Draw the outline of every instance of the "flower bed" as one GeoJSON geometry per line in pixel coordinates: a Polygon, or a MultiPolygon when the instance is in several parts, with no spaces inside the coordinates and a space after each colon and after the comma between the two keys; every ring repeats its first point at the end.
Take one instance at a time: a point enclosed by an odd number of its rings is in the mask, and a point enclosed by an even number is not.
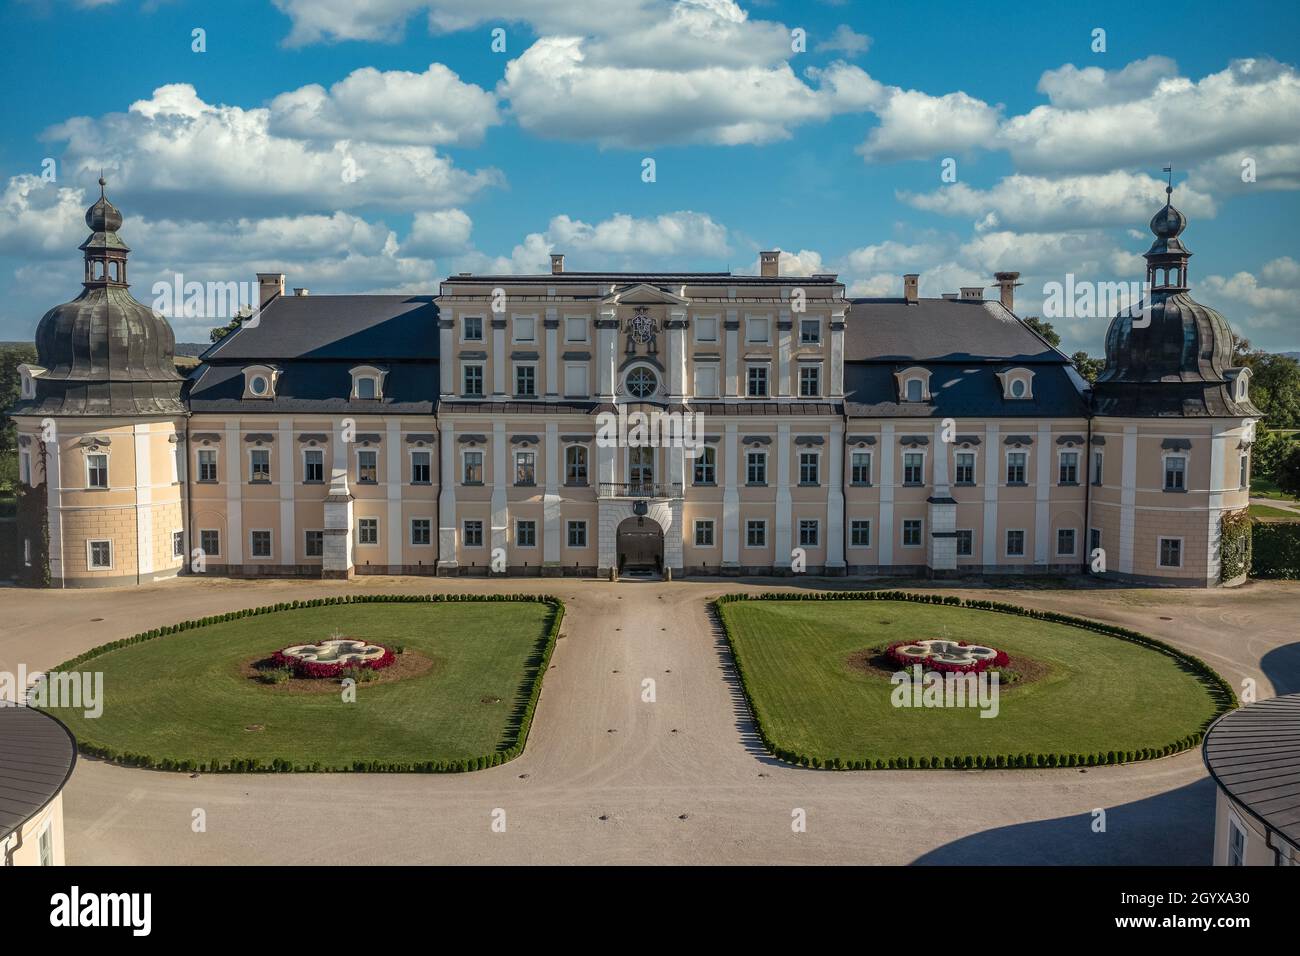
{"type": "Polygon", "coordinates": [[[978,673],[988,669],[1000,669],[1008,666],[1010,662],[1008,655],[1003,651],[981,645],[973,645],[963,641],[935,640],[897,642],[886,647],[885,655],[890,661],[904,668],[919,664],[927,669],[944,673],[978,673]],[[972,653],[962,655],[961,650],[968,648],[972,653]]]}
{"type": "Polygon", "coordinates": [[[299,650],[303,645],[295,645],[275,652],[269,660],[271,668],[288,668],[299,678],[325,679],[338,678],[350,670],[381,670],[392,665],[396,658],[394,652],[388,647],[381,645],[368,645],[381,648],[383,653],[377,657],[361,660],[351,659],[333,662],[306,659],[298,653],[290,653],[299,650]]]}

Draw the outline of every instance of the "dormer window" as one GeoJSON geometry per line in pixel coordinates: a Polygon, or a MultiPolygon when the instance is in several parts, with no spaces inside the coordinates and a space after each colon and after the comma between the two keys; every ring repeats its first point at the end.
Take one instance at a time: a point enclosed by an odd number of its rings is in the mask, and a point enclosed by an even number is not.
{"type": "Polygon", "coordinates": [[[349,398],[353,401],[377,401],[383,399],[383,388],[387,371],[376,366],[357,366],[350,370],[352,381],[352,388],[349,398]]]}
{"type": "Polygon", "coordinates": [[[277,383],[280,370],[273,366],[259,366],[246,367],[243,371],[245,379],[244,399],[266,400],[274,398],[277,383]]]}
{"type": "Polygon", "coordinates": [[[1023,400],[1031,400],[1033,396],[1032,390],[1033,372],[1024,368],[1014,368],[997,373],[1003,387],[1003,393],[1004,400],[1018,401],[1023,400]]]}
{"type": "Polygon", "coordinates": [[[1233,401],[1243,404],[1249,400],[1249,381],[1253,374],[1252,370],[1248,367],[1228,369],[1226,377],[1230,384],[1233,401]]]}
{"type": "Polygon", "coordinates": [[[25,363],[18,366],[20,377],[20,399],[36,399],[36,380],[46,370],[42,367],[25,363]]]}
{"type": "Polygon", "coordinates": [[[919,367],[912,367],[895,373],[900,401],[910,403],[916,403],[927,402],[931,400],[930,385],[930,370],[919,367]]]}

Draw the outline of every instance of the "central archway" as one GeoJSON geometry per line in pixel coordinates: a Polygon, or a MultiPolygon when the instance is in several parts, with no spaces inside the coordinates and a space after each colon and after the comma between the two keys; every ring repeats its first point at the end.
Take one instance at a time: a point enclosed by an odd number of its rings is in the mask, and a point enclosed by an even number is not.
{"type": "Polygon", "coordinates": [[[664,544],[664,532],[656,521],[646,516],[635,516],[624,519],[616,528],[616,553],[620,573],[635,571],[646,571],[661,572],[663,568],[664,544]]]}

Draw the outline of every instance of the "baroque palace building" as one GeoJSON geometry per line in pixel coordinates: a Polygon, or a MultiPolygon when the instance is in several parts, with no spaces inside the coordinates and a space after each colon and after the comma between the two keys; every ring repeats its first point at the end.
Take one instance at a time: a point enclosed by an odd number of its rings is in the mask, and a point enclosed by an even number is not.
{"type": "Polygon", "coordinates": [[[45,566],[52,586],[122,585],[189,573],[347,578],[359,574],[596,574],[643,569],[678,574],[914,575],[1092,573],[1138,582],[1207,586],[1220,584],[1222,517],[1248,506],[1249,449],[1258,412],[1248,399],[1249,370],[1232,367],[1233,337],[1223,317],[1188,296],[1184,217],[1167,202],[1151,222],[1146,310],[1116,315],[1106,338],[1106,368],[1093,387],[1012,312],[1017,272],[996,273],[997,299],[977,287],[935,299],[919,298],[917,275],[904,276],[902,298],[850,299],[835,275],[781,276],[778,252],[762,253],[760,273],[570,273],[555,254],[550,275],[450,276],[435,295],[286,295],[283,274],[259,274],[260,310],[209,350],[187,381],[174,370],[174,336],[166,320],[130,296],[120,212],[102,195],[87,213],[84,292],[44,315],[37,332],[38,364],[22,368],[22,398],[9,413],[19,426],[20,480],[33,501],[19,534],[24,564],[45,566]],[[612,412],[626,422],[635,412],[668,413],[694,425],[694,445],[603,439],[612,412]]]}

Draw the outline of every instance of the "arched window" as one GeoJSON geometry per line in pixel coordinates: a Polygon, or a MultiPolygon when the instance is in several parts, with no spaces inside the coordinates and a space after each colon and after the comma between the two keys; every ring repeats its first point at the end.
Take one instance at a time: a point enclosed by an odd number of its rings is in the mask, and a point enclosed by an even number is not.
{"type": "Polygon", "coordinates": [[[376,380],[372,377],[366,376],[357,378],[357,398],[363,400],[373,400],[376,396],[376,380]]]}
{"type": "Polygon", "coordinates": [[[910,402],[920,402],[923,398],[923,383],[918,379],[914,378],[908,380],[906,384],[906,400],[910,402]]]}

